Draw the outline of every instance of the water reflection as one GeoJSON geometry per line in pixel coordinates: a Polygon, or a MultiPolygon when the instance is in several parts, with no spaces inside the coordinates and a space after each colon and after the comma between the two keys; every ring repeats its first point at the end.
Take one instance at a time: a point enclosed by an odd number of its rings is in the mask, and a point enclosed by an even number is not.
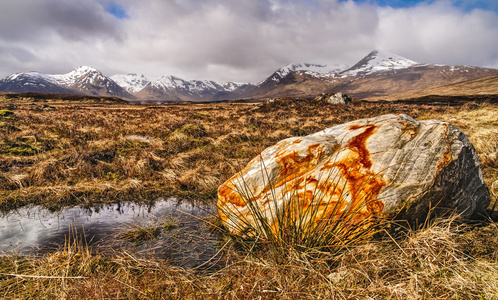
{"type": "Polygon", "coordinates": [[[84,208],[78,207],[66,208],[59,212],[52,212],[39,207],[26,207],[4,214],[0,219],[0,250],[4,253],[13,253],[26,254],[35,252],[59,249],[64,243],[70,231],[70,227],[75,228],[80,237],[84,235],[86,241],[91,248],[103,251],[111,249],[116,250],[132,250],[140,254],[159,256],[169,259],[172,264],[188,267],[196,267],[210,259],[218,251],[218,243],[216,235],[209,232],[204,222],[198,219],[212,214],[212,210],[205,206],[193,205],[185,201],[180,201],[176,198],[164,199],[160,198],[151,205],[142,205],[131,203],[123,203],[93,208],[84,208]],[[169,220],[174,226],[169,229],[162,229],[160,235],[152,241],[139,244],[124,241],[117,236],[134,225],[149,226],[169,220]]]}

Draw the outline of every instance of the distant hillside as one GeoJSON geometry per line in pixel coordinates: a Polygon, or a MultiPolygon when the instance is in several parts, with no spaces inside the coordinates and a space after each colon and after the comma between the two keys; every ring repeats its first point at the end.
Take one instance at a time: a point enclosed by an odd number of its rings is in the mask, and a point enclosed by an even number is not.
{"type": "Polygon", "coordinates": [[[278,78],[273,75],[253,89],[249,96],[260,99],[283,96],[300,97],[313,97],[322,92],[328,93],[343,92],[357,99],[371,99],[378,100],[394,94],[423,89],[438,85],[448,84],[485,77],[498,74],[498,69],[494,69],[469,66],[453,66],[418,63],[391,53],[379,51],[373,51],[352,67],[331,75],[314,76],[309,72],[301,70],[286,72],[284,76],[278,78]]]}
{"type": "Polygon", "coordinates": [[[383,97],[374,97],[367,99],[372,101],[383,100],[391,101],[392,100],[416,98],[431,96],[473,96],[480,95],[478,96],[498,95],[498,75],[495,75],[472,80],[466,80],[451,84],[441,85],[431,87],[424,89],[401,93],[394,94],[383,97]]]}
{"type": "Polygon", "coordinates": [[[60,94],[56,94],[28,93],[13,93],[11,94],[0,94],[0,103],[39,103],[37,102],[46,103],[64,102],[73,103],[94,103],[117,104],[126,104],[130,102],[116,97],[102,97],[96,96],[76,95],[60,94]]]}

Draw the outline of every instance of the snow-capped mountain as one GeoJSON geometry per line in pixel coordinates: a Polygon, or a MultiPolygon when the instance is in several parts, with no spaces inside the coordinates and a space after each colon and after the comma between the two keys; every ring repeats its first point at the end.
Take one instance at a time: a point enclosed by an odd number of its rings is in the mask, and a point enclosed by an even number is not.
{"type": "Polygon", "coordinates": [[[355,64],[350,68],[338,66],[335,70],[327,66],[308,64],[291,64],[278,70],[248,93],[244,97],[261,99],[275,97],[289,96],[294,97],[313,97],[320,93],[344,92],[353,97],[364,98],[381,97],[395,93],[405,92],[410,90],[423,89],[436,85],[449,84],[461,81],[470,80],[498,74],[498,69],[466,66],[450,66],[427,64],[422,64],[395,54],[378,50],[374,50],[355,64]]]}
{"type": "Polygon", "coordinates": [[[0,92],[11,92],[16,93],[27,92],[110,96],[146,102],[177,101],[202,101],[225,100],[249,98],[254,99],[263,99],[271,97],[314,97],[319,93],[344,92],[356,98],[373,98],[420,89],[424,89],[437,85],[449,84],[498,74],[498,69],[466,66],[450,66],[418,63],[414,61],[392,53],[374,50],[351,67],[344,65],[328,65],[304,63],[289,64],[277,70],[266,79],[257,84],[226,82],[218,82],[206,80],[186,80],[173,76],[163,76],[159,80],[149,81],[144,75],[130,74],[107,77],[94,68],[82,66],[66,74],[50,75],[37,72],[17,73],[0,80],[0,92]]]}
{"type": "Polygon", "coordinates": [[[207,101],[212,100],[217,100],[237,91],[237,90],[251,85],[246,83],[224,82],[218,82],[206,80],[187,80],[174,76],[169,75],[161,77],[159,80],[152,82],[140,91],[139,98],[150,100],[166,99],[171,100],[188,100],[190,101],[203,100],[207,101]]]}
{"type": "Polygon", "coordinates": [[[195,93],[215,92],[226,91],[232,91],[245,84],[231,82],[219,83],[214,81],[202,80],[192,80],[188,81],[174,76],[164,76],[155,82],[152,82],[152,85],[158,88],[162,88],[166,90],[182,90],[188,93],[194,94],[195,93]]]}
{"type": "Polygon", "coordinates": [[[80,78],[87,77],[94,78],[103,77],[103,75],[97,70],[93,68],[86,66],[81,66],[77,68],[66,74],[61,74],[49,75],[57,81],[60,85],[68,87],[73,86],[80,78]]]}
{"type": "Polygon", "coordinates": [[[0,91],[20,93],[25,92],[47,93],[70,94],[76,94],[98,96],[106,96],[130,99],[135,98],[111,79],[105,76],[99,71],[93,68],[86,66],[81,66],[66,74],[62,74],[50,75],[37,72],[17,73],[0,80],[0,91]]]}
{"type": "Polygon", "coordinates": [[[66,74],[58,75],[50,75],[62,86],[71,89],[79,93],[96,96],[109,96],[125,98],[133,98],[133,96],[111,79],[102,74],[101,72],[91,67],[85,66],[81,66],[66,74]]]}
{"type": "Polygon", "coordinates": [[[75,92],[71,90],[60,85],[57,80],[50,75],[45,74],[37,72],[27,72],[25,73],[16,73],[9,76],[1,80],[0,81],[0,91],[7,92],[21,93],[25,92],[46,93],[71,94],[75,94],[75,92]]]}
{"type": "Polygon", "coordinates": [[[331,65],[326,65],[307,63],[301,63],[295,64],[291,63],[274,72],[271,76],[260,83],[267,81],[279,82],[289,74],[295,72],[302,72],[313,77],[319,78],[326,77],[333,77],[340,72],[348,68],[350,66],[346,65],[337,64],[331,65]]]}
{"type": "Polygon", "coordinates": [[[340,73],[340,77],[363,76],[370,75],[379,72],[385,72],[402,69],[408,68],[414,66],[419,65],[419,63],[405,58],[398,55],[383,51],[375,50],[371,52],[352,67],[340,73]]]}
{"type": "Polygon", "coordinates": [[[131,93],[136,93],[140,91],[146,87],[150,82],[143,74],[137,75],[139,74],[132,73],[128,73],[130,74],[117,74],[110,77],[115,82],[126,90],[131,93]]]}
{"type": "MultiPolygon", "coordinates": [[[[300,88],[294,89],[297,86],[314,86],[318,85],[331,84],[338,73],[348,68],[348,66],[339,64],[330,65],[307,63],[301,63],[293,64],[291,63],[277,70],[269,77],[259,83],[250,90],[246,92],[246,97],[252,98],[278,97],[278,95],[306,96],[307,92],[302,91],[300,88]]],[[[319,87],[319,89],[323,89],[323,87],[319,87]]]]}

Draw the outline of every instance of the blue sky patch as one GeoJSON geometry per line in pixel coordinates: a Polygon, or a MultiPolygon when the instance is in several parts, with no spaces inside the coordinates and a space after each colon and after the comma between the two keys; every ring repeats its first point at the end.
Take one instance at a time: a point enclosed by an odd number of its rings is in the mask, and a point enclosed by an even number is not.
{"type": "MultiPolygon", "coordinates": [[[[452,0],[453,5],[467,12],[476,9],[490,10],[498,12],[498,0],[452,0]]],[[[403,8],[412,7],[422,3],[429,4],[437,1],[435,0],[353,0],[354,2],[361,3],[365,3],[376,4],[380,6],[389,6],[395,8],[403,8]]],[[[339,0],[341,2],[345,2],[349,0],[339,0]]]]}
{"type": "Polygon", "coordinates": [[[114,16],[119,19],[124,19],[129,18],[129,14],[128,16],[126,9],[123,6],[119,4],[114,2],[110,2],[106,7],[106,11],[114,16]]]}

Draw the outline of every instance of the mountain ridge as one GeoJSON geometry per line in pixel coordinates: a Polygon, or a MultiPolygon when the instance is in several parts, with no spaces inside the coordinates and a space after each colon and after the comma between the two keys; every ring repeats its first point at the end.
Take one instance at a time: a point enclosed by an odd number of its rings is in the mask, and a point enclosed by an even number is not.
{"type": "Polygon", "coordinates": [[[350,68],[338,74],[342,77],[363,75],[363,76],[372,74],[376,72],[380,72],[400,69],[407,68],[417,65],[420,65],[420,63],[410,60],[398,55],[388,52],[384,51],[374,50],[350,68]]]}
{"type": "Polygon", "coordinates": [[[151,81],[142,74],[118,74],[108,77],[90,66],[81,66],[65,74],[52,75],[35,72],[17,73],[0,80],[0,92],[35,92],[75,94],[118,97],[136,102],[189,101],[212,101],[242,99],[262,99],[286,96],[297,97],[312,97],[324,92],[344,92],[356,98],[366,99],[384,97],[394,94],[404,93],[414,90],[430,88],[432,86],[448,84],[498,74],[498,69],[468,66],[452,66],[420,63],[386,51],[373,50],[352,66],[338,64],[332,65],[305,63],[291,63],[278,69],[265,79],[257,83],[218,82],[210,80],[187,80],[171,75],[165,75],[157,80],[151,81]]]}
{"type": "Polygon", "coordinates": [[[135,97],[120,86],[111,79],[92,67],[85,66],[81,66],[65,74],[57,74],[53,75],[36,72],[16,73],[6,77],[0,81],[0,91],[4,92],[21,93],[27,92],[40,93],[50,93],[76,95],[103,96],[110,97],[118,97],[128,99],[134,99],[135,97]]]}

